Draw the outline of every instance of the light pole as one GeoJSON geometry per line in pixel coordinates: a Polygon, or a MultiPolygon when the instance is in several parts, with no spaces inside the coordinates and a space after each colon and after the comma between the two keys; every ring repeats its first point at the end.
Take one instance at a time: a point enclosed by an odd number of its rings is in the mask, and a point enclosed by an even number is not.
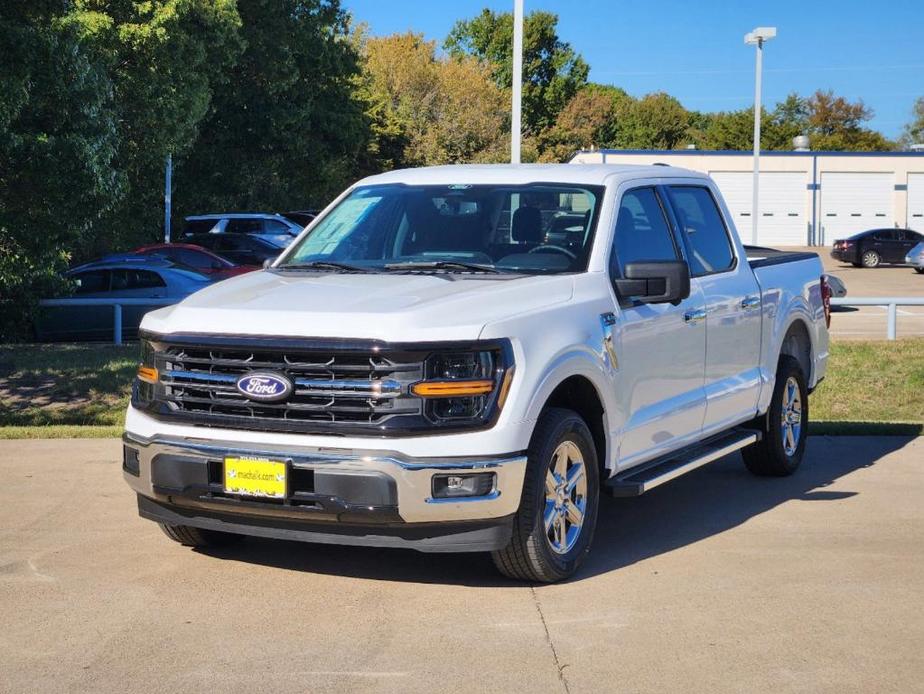
{"type": "Polygon", "coordinates": [[[521,160],[521,118],[522,74],[523,30],[523,0],[514,0],[514,13],[513,22],[514,26],[512,70],[512,110],[511,133],[511,164],[519,164],[521,160]]]}
{"type": "Polygon", "coordinates": [[[751,239],[753,246],[758,244],[759,178],[759,167],[761,124],[761,88],[762,66],[762,52],[764,42],[775,37],[777,33],[776,27],[758,27],[744,36],[745,44],[756,46],[756,63],[754,113],[753,158],[753,187],[752,210],[752,228],[751,239]]]}

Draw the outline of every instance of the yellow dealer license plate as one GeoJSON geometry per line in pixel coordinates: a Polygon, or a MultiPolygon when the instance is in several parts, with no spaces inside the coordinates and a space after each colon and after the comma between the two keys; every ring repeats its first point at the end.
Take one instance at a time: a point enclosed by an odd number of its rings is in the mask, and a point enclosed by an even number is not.
{"type": "Polygon", "coordinates": [[[273,498],[285,498],[287,488],[286,477],[287,467],[285,462],[262,459],[244,458],[234,458],[230,457],[224,459],[224,489],[226,493],[253,496],[273,498]]]}

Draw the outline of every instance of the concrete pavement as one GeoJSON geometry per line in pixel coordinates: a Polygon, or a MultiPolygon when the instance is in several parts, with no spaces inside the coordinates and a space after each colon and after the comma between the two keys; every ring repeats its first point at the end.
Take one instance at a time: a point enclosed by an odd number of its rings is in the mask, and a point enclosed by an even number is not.
{"type": "Polygon", "coordinates": [[[924,438],[813,438],[802,470],[790,479],[758,479],[748,475],[735,455],[634,500],[604,500],[593,556],[575,580],[561,585],[532,587],[503,581],[483,555],[424,555],[408,551],[347,548],[257,540],[220,552],[197,552],[170,542],[154,524],[137,518],[133,497],[121,479],[118,440],[0,441],[0,692],[218,692],[391,691],[878,692],[924,692],[924,438]]]}

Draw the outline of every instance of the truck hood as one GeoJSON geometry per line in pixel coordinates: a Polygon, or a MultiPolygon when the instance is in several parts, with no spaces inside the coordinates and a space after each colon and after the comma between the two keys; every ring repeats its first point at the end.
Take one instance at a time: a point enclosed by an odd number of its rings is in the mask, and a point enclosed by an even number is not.
{"type": "Polygon", "coordinates": [[[464,340],[477,339],[486,324],[569,301],[573,292],[573,280],[569,275],[496,278],[482,275],[382,274],[282,274],[265,270],[231,278],[198,291],[178,304],[146,314],[141,328],[158,333],[192,333],[376,339],[393,342],[464,340]]]}

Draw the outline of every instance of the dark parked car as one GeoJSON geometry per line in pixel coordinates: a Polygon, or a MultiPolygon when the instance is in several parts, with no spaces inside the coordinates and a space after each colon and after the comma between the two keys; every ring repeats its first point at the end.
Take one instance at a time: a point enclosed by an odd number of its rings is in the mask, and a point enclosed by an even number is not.
{"type": "Polygon", "coordinates": [[[904,264],[906,255],[917,244],[924,240],[924,235],[909,229],[887,228],[864,231],[845,239],[835,241],[831,253],[831,257],[842,262],[850,263],[857,267],[874,268],[884,263],[895,264],[904,264]]]}
{"type": "Polygon", "coordinates": [[[213,234],[196,235],[189,239],[190,243],[204,247],[239,265],[260,266],[268,259],[274,260],[285,248],[259,237],[247,234],[239,234],[229,233],[213,234]]]}
{"type": "MultiPolygon", "coordinates": [[[[82,265],[67,272],[65,276],[77,285],[72,298],[95,298],[110,299],[125,298],[158,300],[148,305],[125,305],[122,310],[123,338],[130,339],[136,337],[139,324],[145,313],[170,303],[175,303],[209,284],[210,278],[190,269],[180,267],[163,258],[122,256],[82,265]]],[[[83,340],[113,340],[114,310],[111,305],[43,307],[35,324],[35,336],[38,341],[83,340]]]]}
{"type": "Polygon", "coordinates": [[[132,252],[137,255],[147,255],[163,257],[177,264],[192,268],[201,273],[215,280],[222,279],[259,269],[261,265],[247,265],[237,264],[198,245],[181,243],[166,243],[143,246],[132,252]]]}

